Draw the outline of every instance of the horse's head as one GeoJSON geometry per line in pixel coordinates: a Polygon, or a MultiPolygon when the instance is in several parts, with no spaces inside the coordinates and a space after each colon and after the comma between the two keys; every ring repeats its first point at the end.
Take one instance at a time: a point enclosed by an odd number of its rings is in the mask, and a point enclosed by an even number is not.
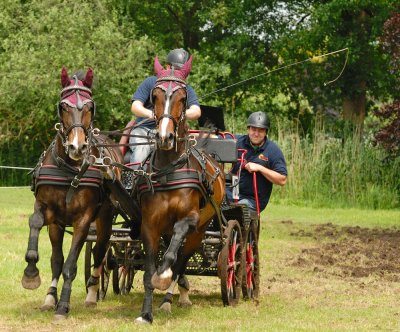
{"type": "Polygon", "coordinates": [[[71,159],[76,160],[81,160],[83,156],[87,151],[88,147],[88,137],[92,130],[92,125],[95,113],[95,105],[92,99],[92,93],[91,88],[93,80],[93,74],[92,69],[88,69],[85,77],[81,78],[76,74],[69,78],[66,68],[63,68],[61,74],[61,86],[62,84],[61,98],[58,107],[59,124],[57,128],[62,137],[64,147],[66,152],[71,159]]]}
{"type": "Polygon", "coordinates": [[[192,57],[179,69],[171,68],[164,69],[156,57],[154,66],[157,77],[157,81],[151,94],[152,102],[154,106],[154,116],[157,125],[156,134],[157,147],[164,150],[171,150],[177,143],[178,136],[184,132],[185,128],[185,114],[187,106],[187,88],[185,80],[191,69],[192,57]]]}

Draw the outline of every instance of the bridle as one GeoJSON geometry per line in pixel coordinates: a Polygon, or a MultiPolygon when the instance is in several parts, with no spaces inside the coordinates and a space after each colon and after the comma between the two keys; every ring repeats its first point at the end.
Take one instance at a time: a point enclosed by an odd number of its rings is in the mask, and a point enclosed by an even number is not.
{"type": "Polygon", "coordinates": [[[174,128],[175,137],[177,137],[177,133],[179,126],[184,120],[186,117],[187,101],[187,86],[185,81],[181,79],[171,75],[169,76],[158,78],[153,89],[150,94],[151,98],[150,100],[153,105],[153,93],[155,88],[159,88],[165,92],[166,100],[165,99],[164,113],[160,117],[156,118],[154,107],[153,110],[153,118],[155,119],[157,128],[159,125],[160,121],[166,118],[170,119],[173,122],[174,128]],[[181,113],[179,119],[177,120],[172,116],[171,111],[171,101],[173,93],[180,89],[185,89],[185,99],[184,108],[181,113]]]}
{"type": "Polygon", "coordinates": [[[55,128],[62,140],[63,145],[67,154],[69,148],[67,142],[67,138],[71,131],[75,128],[82,128],[85,134],[86,142],[89,142],[93,131],[93,122],[96,111],[95,103],[92,98],[92,93],[91,89],[82,85],[79,85],[77,76],[75,75],[71,78],[74,80],[74,84],[66,87],[62,89],[60,93],[61,99],[57,106],[57,110],[58,114],[59,122],[55,124],[55,128]],[[81,112],[86,104],[91,103],[93,104],[91,120],[89,126],[87,127],[81,122],[73,124],[66,128],[62,118],[62,105],[65,104],[76,109],[81,112]],[[76,102],[72,102],[69,98],[74,97],[76,98],[76,102]]]}

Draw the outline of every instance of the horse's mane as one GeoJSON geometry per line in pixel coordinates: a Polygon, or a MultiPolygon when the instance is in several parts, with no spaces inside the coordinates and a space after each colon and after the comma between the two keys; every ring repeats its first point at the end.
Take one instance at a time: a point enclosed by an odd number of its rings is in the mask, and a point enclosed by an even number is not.
{"type": "Polygon", "coordinates": [[[70,76],[71,81],[74,75],[75,76],[79,79],[77,80],[83,81],[85,78],[85,73],[82,69],[78,69],[72,76],[70,76]]]}

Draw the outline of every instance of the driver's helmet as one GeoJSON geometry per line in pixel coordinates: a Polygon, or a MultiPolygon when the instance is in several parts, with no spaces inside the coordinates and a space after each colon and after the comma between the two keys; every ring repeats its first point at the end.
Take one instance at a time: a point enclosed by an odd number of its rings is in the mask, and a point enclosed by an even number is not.
{"type": "Polygon", "coordinates": [[[179,49],[175,49],[169,52],[168,56],[167,54],[166,62],[171,65],[179,69],[188,61],[190,55],[189,54],[187,51],[181,48],[179,49]]]}
{"type": "Polygon", "coordinates": [[[248,127],[263,128],[267,130],[269,129],[270,125],[270,123],[267,114],[263,112],[259,111],[251,114],[248,119],[247,126],[248,127]]]}

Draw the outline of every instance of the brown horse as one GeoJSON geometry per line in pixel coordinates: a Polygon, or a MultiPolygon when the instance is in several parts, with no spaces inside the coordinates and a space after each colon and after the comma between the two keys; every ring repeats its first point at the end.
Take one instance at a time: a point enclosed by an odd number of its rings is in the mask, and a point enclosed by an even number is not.
{"type": "Polygon", "coordinates": [[[154,117],[157,123],[156,138],[156,147],[150,156],[146,173],[151,174],[150,181],[139,181],[138,188],[142,214],[142,224],[141,235],[146,255],[145,260],[144,286],[145,292],[141,315],[135,321],[143,323],[149,323],[153,322],[152,307],[152,297],[154,288],[165,290],[184,273],[188,260],[200,245],[207,227],[213,217],[220,214],[219,208],[225,194],[225,182],[223,173],[218,164],[209,156],[194,149],[192,139],[189,135],[185,117],[187,93],[185,79],[190,71],[192,58],[179,70],[163,70],[156,57],[155,68],[158,78],[157,82],[152,92],[152,99],[154,106],[154,117]],[[169,245],[160,264],[156,266],[160,238],[164,235],[170,238],[169,245]]]}
{"type": "Polygon", "coordinates": [[[113,208],[104,185],[108,178],[119,176],[106,167],[100,169],[89,166],[89,159],[106,157],[122,163],[122,156],[118,149],[97,149],[95,143],[111,143],[110,139],[94,135],[92,123],[95,115],[95,108],[91,88],[93,77],[92,69],[88,70],[84,78],[79,78],[75,75],[69,79],[67,71],[64,67],[61,73],[62,92],[58,108],[59,122],[56,126],[57,136],[43,155],[34,171],[34,180],[33,187],[35,194],[34,212],[29,219],[30,232],[28,246],[25,258],[28,264],[24,271],[22,286],[28,289],[37,289],[41,282],[36,264],[39,260],[38,247],[39,232],[43,226],[47,225],[52,248],[51,263],[52,281],[41,310],[56,309],[55,319],[65,318],[69,312],[72,283],[76,276],[77,268],[77,259],[88,234],[90,224],[96,220],[97,241],[94,252],[94,269],[88,283],[87,305],[95,305],[101,266],[112,230],[113,208]],[[62,246],[66,226],[73,226],[72,243],[65,263],[62,246]],[[57,294],[57,285],[62,272],[64,281],[59,301],[57,294]]]}

